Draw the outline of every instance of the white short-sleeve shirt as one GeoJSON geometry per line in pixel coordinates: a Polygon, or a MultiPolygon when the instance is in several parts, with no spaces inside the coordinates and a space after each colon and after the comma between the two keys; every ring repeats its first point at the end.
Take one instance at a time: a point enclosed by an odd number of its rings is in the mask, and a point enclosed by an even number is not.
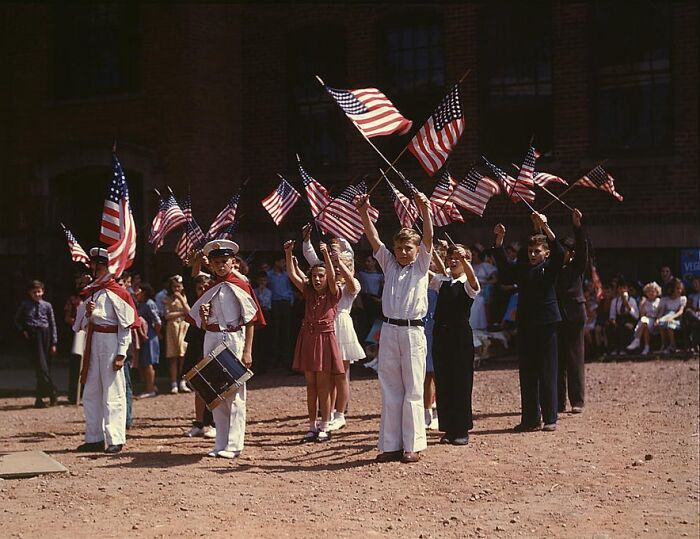
{"type": "Polygon", "coordinates": [[[382,243],[374,255],[384,273],[384,287],[382,295],[382,309],[384,316],[389,318],[413,320],[420,319],[426,316],[428,309],[427,291],[429,280],[428,274],[431,258],[431,252],[422,241],[419,246],[416,261],[404,267],[400,266],[391,252],[382,243]]]}
{"type": "Polygon", "coordinates": [[[441,285],[446,281],[452,284],[459,282],[463,284],[465,291],[470,298],[474,299],[478,294],[480,290],[480,286],[477,280],[477,288],[473,289],[469,283],[465,274],[463,273],[458,278],[454,278],[441,274],[436,274],[430,283],[429,287],[439,293],[441,285]]]}

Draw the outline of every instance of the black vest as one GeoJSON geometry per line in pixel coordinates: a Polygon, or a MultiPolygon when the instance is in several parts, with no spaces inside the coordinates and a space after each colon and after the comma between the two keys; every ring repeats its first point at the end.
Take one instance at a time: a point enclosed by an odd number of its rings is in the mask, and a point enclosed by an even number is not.
{"type": "Polygon", "coordinates": [[[471,307],[473,303],[473,299],[468,296],[464,288],[464,283],[457,281],[453,283],[450,281],[444,281],[440,288],[434,318],[436,326],[469,327],[469,322],[471,307]]]}

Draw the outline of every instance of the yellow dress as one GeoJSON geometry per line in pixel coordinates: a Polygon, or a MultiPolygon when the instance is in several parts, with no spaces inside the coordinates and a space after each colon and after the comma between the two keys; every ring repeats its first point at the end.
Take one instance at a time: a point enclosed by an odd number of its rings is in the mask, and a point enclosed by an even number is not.
{"type": "Polygon", "coordinates": [[[177,357],[184,356],[187,349],[187,344],[185,338],[189,325],[184,318],[188,311],[187,307],[179,297],[166,296],[164,301],[165,313],[165,346],[166,358],[177,357]]]}

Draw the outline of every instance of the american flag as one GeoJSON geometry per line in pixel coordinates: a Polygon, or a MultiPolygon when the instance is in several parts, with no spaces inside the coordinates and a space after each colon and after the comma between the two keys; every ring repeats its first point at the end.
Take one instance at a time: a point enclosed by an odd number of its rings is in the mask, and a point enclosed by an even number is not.
{"type": "Polygon", "coordinates": [[[477,215],[482,217],[487,204],[491,198],[499,193],[500,189],[498,183],[490,178],[483,175],[472,167],[456,187],[452,198],[456,204],[477,215]]]}
{"type": "Polygon", "coordinates": [[[279,225],[284,218],[300,198],[301,196],[283,177],[276,189],[261,202],[263,206],[272,218],[276,225],[279,225]]]}
{"type": "Polygon", "coordinates": [[[207,240],[215,238],[220,230],[235,222],[237,208],[240,198],[240,192],[233,195],[225,206],[213,221],[206,235],[207,240]]]}
{"type": "Polygon", "coordinates": [[[541,155],[536,151],[534,147],[530,146],[527,152],[522,165],[519,170],[518,177],[516,183],[511,190],[512,191],[510,197],[512,201],[517,202],[519,201],[519,197],[514,193],[517,192],[528,201],[534,201],[535,197],[534,188],[534,182],[533,177],[536,159],[541,155]],[[528,197],[532,196],[531,200],[528,197]]]}
{"type": "MultiPolygon", "coordinates": [[[[336,197],[327,206],[317,220],[323,229],[328,233],[337,237],[343,238],[355,243],[361,238],[364,228],[360,215],[354,204],[355,198],[367,192],[367,188],[363,181],[356,185],[349,185],[336,197]]],[[[370,204],[368,211],[371,220],[376,222],[379,215],[379,211],[370,204]]]]}
{"type": "Polygon", "coordinates": [[[580,179],[576,181],[574,185],[580,185],[587,187],[599,189],[608,192],[618,200],[623,202],[623,196],[618,193],[615,189],[614,180],[611,175],[607,173],[601,165],[598,165],[580,179]]]}
{"type": "Polygon", "coordinates": [[[545,187],[551,183],[559,183],[565,185],[569,184],[562,178],[558,176],[545,172],[535,172],[533,178],[534,184],[540,187],[545,187]]]}
{"type": "Polygon", "coordinates": [[[61,223],[61,226],[66,237],[67,242],[72,261],[84,264],[85,266],[89,267],[89,257],[82,247],[80,245],[70,230],[61,223]]]}
{"type": "Polygon", "coordinates": [[[377,136],[390,135],[394,133],[405,134],[410,130],[413,122],[403,117],[392,103],[382,92],[375,88],[369,88],[353,90],[337,89],[326,86],[326,90],[335,100],[340,107],[368,139],[377,136]]]}
{"type": "Polygon", "coordinates": [[[518,192],[522,198],[529,202],[534,201],[535,197],[535,193],[525,184],[515,179],[497,166],[482,156],[482,158],[487,166],[492,172],[501,185],[503,191],[512,201],[517,202],[519,201],[518,192]]]}
{"type": "Polygon", "coordinates": [[[407,228],[412,228],[419,216],[419,212],[413,200],[411,200],[404,196],[386,177],[385,179],[390,189],[391,195],[395,210],[400,222],[401,226],[407,228]]]}
{"type": "Polygon", "coordinates": [[[443,100],[428,120],[409,143],[409,149],[429,175],[433,176],[443,165],[462,134],[465,124],[460,103],[459,85],[455,85],[443,100]]]}
{"type": "Polygon", "coordinates": [[[302,166],[299,156],[297,155],[299,171],[303,182],[311,209],[312,214],[315,216],[319,215],[324,208],[331,202],[332,198],[326,189],[317,181],[308,174],[302,166]]]}
{"type": "Polygon", "coordinates": [[[178,226],[186,222],[186,218],[172,192],[166,196],[161,198],[158,212],[153,220],[148,241],[154,246],[155,252],[162,246],[166,236],[170,232],[178,226]]]}
{"type": "Polygon", "coordinates": [[[191,197],[189,193],[181,205],[182,211],[186,219],[183,233],[176,247],[176,253],[182,261],[186,261],[190,252],[198,250],[202,248],[206,242],[206,238],[201,228],[194,218],[192,211],[191,197]]]}
{"type": "Polygon", "coordinates": [[[452,222],[463,222],[464,220],[456,206],[451,200],[456,183],[447,170],[444,168],[430,198],[432,216],[434,225],[438,227],[446,226],[452,222]]]}
{"type": "Polygon", "coordinates": [[[101,225],[100,240],[108,245],[108,270],[113,275],[118,276],[131,266],[135,257],[136,245],[136,233],[135,224],[130,206],[128,188],[122,167],[115,153],[112,153],[112,177],[104,204],[101,225]]]}

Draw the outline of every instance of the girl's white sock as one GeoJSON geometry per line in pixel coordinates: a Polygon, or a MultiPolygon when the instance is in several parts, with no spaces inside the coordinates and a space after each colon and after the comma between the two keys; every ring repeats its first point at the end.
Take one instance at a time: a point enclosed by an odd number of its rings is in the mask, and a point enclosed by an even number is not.
{"type": "Polygon", "coordinates": [[[325,432],[328,431],[328,422],[326,421],[323,421],[319,422],[318,430],[321,431],[325,432]]]}
{"type": "Polygon", "coordinates": [[[309,422],[309,430],[315,432],[319,431],[318,430],[317,424],[318,425],[317,421],[314,420],[309,422]]]}

